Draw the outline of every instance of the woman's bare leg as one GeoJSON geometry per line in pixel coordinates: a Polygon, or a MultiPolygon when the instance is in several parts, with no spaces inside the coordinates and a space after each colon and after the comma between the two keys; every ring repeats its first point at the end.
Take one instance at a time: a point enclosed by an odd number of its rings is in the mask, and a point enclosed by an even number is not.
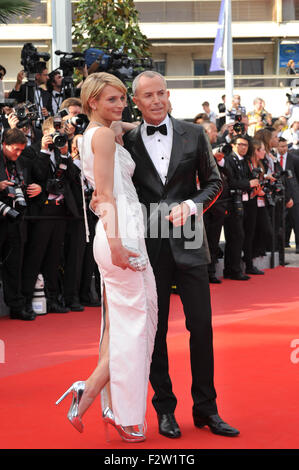
{"type": "Polygon", "coordinates": [[[105,319],[105,328],[104,330],[100,348],[100,356],[99,361],[97,366],[89,377],[85,382],[85,390],[79,405],[78,413],[81,418],[86,411],[93,402],[97,396],[108,382],[110,377],[109,372],[109,321],[108,308],[105,291],[104,291],[105,319]]]}

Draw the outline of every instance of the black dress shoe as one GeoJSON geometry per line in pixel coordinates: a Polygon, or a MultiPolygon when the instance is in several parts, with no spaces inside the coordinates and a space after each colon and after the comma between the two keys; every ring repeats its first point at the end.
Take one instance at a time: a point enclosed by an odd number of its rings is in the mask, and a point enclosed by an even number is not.
{"type": "Polygon", "coordinates": [[[29,311],[24,310],[26,309],[22,309],[20,310],[11,310],[10,313],[10,318],[13,319],[17,319],[27,321],[31,321],[35,320],[36,316],[35,312],[33,310],[29,311]]]}
{"type": "Polygon", "coordinates": [[[212,277],[209,277],[209,283],[220,284],[222,281],[214,276],[210,276],[212,277]]]}
{"type": "Polygon", "coordinates": [[[164,414],[158,414],[159,432],[162,435],[171,438],[177,438],[181,436],[181,432],[177,422],[173,413],[168,413],[164,414]]]}
{"type": "Polygon", "coordinates": [[[81,312],[79,311],[84,311],[84,306],[79,303],[80,302],[74,301],[73,302],[67,303],[66,304],[66,308],[67,308],[72,311],[76,311],[81,312]]]}
{"type": "Polygon", "coordinates": [[[264,271],[260,270],[254,266],[253,266],[250,268],[246,269],[246,274],[259,275],[263,275],[264,273],[264,271]]]}
{"type": "Polygon", "coordinates": [[[231,275],[230,278],[230,279],[235,280],[246,281],[250,279],[250,276],[246,275],[240,273],[240,274],[231,275]]]}
{"type": "Polygon", "coordinates": [[[208,417],[200,417],[193,414],[194,424],[195,426],[201,428],[207,425],[213,433],[219,435],[230,437],[237,437],[240,433],[238,430],[225,423],[217,413],[208,417]]]}
{"type": "Polygon", "coordinates": [[[71,310],[68,308],[67,308],[55,301],[47,301],[47,313],[67,313],[71,310]]]}

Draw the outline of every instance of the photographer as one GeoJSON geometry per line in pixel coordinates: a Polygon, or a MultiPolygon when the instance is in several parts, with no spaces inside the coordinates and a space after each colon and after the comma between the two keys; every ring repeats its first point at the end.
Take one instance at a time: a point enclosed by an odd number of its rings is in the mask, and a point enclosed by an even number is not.
{"type": "Polygon", "coordinates": [[[63,121],[63,126],[64,130],[68,137],[69,147],[69,151],[71,151],[72,145],[72,140],[76,134],[83,134],[86,126],[81,127],[84,123],[84,121],[87,122],[87,118],[85,115],[82,115],[82,109],[81,100],[78,98],[68,98],[62,102],[60,108],[60,112],[65,114],[62,119],[63,121]],[[83,117],[84,116],[84,119],[79,119],[83,117]]]}
{"type": "Polygon", "coordinates": [[[46,64],[45,62],[37,62],[36,67],[35,80],[32,86],[27,83],[22,83],[25,76],[25,71],[23,70],[18,73],[17,77],[17,81],[14,89],[10,93],[8,98],[15,99],[19,103],[30,101],[32,103],[36,104],[38,111],[38,117],[39,119],[36,124],[37,127],[41,127],[41,123],[42,123],[44,119],[53,114],[51,94],[40,86],[46,84],[49,76],[46,64]]]}
{"type": "Polygon", "coordinates": [[[41,197],[41,205],[39,213],[40,219],[32,225],[31,236],[27,246],[23,270],[23,291],[28,303],[32,301],[33,293],[37,276],[41,271],[45,280],[47,303],[47,312],[64,313],[70,311],[59,303],[59,268],[62,257],[62,251],[67,221],[66,217],[70,215],[77,217],[78,213],[76,202],[71,189],[71,185],[75,177],[74,165],[68,151],[67,137],[54,129],[54,118],[48,118],[43,125],[43,135],[38,160],[39,169],[43,177],[43,191],[41,197]]]}
{"type": "Polygon", "coordinates": [[[20,103],[14,108],[7,118],[8,124],[10,128],[18,128],[23,132],[27,139],[27,143],[26,148],[32,147],[31,145],[40,141],[42,137],[42,133],[39,129],[35,128],[34,123],[38,116],[37,115],[36,108],[32,109],[35,105],[30,105],[29,107],[24,103],[20,103]]]}
{"type": "Polygon", "coordinates": [[[19,158],[26,145],[26,138],[20,130],[16,129],[9,129],[4,132],[4,137],[0,155],[0,250],[3,267],[3,276],[4,298],[6,303],[10,308],[10,316],[12,319],[29,320],[35,320],[35,315],[30,305],[25,305],[25,299],[22,294],[21,289],[21,273],[23,257],[24,235],[23,216],[26,209],[25,190],[26,185],[29,181],[29,176],[25,179],[23,173],[21,164],[19,158]]]}
{"type": "Polygon", "coordinates": [[[49,76],[47,83],[47,90],[51,96],[52,100],[52,107],[53,115],[57,115],[63,100],[62,85],[63,77],[60,72],[60,71],[57,70],[50,73],[49,76]]]}
{"type": "Polygon", "coordinates": [[[249,149],[250,139],[246,136],[241,134],[234,137],[231,142],[232,148],[232,152],[225,157],[225,168],[227,172],[227,178],[231,201],[228,204],[226,217],[224,221],[224,229],[226,242],[225,246],[224,265],[224,277],[236,280],[248,280],[250,277],[242,273],[241,264],[241,258],[245,234],[244,233],[244,202],[248,201],[251,190],[259,185],[258,179],[251,176],[246,158],[249,149]]]}
{"type": "Polygon", "coordinates": [[[223,226],[227,204],[227,200],[229,196],[228,189],[226,171],[222,163],[224,163],[224,155],[222,147],[215,147],[217,140],[217,126],[212,122],[204,122],[202,125],[207,135],[213,149],[213,153],[220,173],[223,185],[223,191],[215,203],[204,214],[204,222],[210,251],[211,261],[208,266],[209,282],[211,283],[218,284],[222,281],[216,277],[216,265],[218,261],[219,244],[221,232],[223,226]]]}
{"type": "Polygon", "coordinates": [[[297,154],[293,154],[291,150],[289,150],[287,140],[280,136],[277,151],[277,157],[279,158],[280,164],[283,170],[289,170],[293,173],[291,178],[286,179],[286,186],[290,194],[293,204],[287,203],[286,206],[287,211],[286,216],[286,240],[288,244],[291,231],[293,228],[295,233],[296,253],[299,253],[299,158],[297,154]]]}

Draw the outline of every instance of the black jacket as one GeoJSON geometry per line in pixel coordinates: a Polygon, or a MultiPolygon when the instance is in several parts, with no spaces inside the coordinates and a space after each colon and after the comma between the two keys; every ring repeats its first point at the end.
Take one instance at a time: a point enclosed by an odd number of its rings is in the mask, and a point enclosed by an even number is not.
{"type": "MultiPolygon", "coordinates": [[[[136,166],[133,179],[140,202],[145,206],[147,214],[147,235],[146,242],[148,252],[152,265],[158,264],[162,238],[163,236],[160,230],[157,237],[149,235],[153,232],[153,227],[165,224],[168,226],[170,244],[174,258],[179,265],[190,267],[210,263],[209,251],[204,229],[198,222],[198,218],[191,216],[192,229],[197,236],[203,236],[202,243],[197,247],[186,249],[186,243],[188,239],[184,233],[178,237],[173,228],[165,219],[165,215],[169,215],[169,209],[172,204],[178,204],[188,199],[197,204],[201,203],[205,212],[213,204],[221,192],[222,188],[222,183],[212,151],[205,132],[201,126],[183,121],[177,120],[171,117],[173,128],[173,142],[166,184],[164,185],[160,178],[143,142],[140,131],[140,126],[127,133],[124,137],[125,146],[130,153],[135,162],[136,166]]],[[[201,218],[200,223],[204,223],[201,218]]]]}

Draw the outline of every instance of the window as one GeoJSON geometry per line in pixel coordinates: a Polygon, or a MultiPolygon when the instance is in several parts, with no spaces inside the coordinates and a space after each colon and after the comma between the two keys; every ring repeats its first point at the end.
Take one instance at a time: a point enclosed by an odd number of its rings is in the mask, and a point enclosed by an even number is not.
{"type": "Polygon", "coordinates": [[[165,76],[166,72],[166,62],[164,59],[163,61],[159,60],[160,61],[154,61],[154,70],[160,73],[161,75],[165,76]]]}
{"type": "MultiPolygon", "coordinates": [[[[195,59],[194,62],[194,76],[200,75],[204,75],[213,77],[216,76],[220,76],[218,80],[200,80],[194,81],[194,87],[215,88],[224,86],[224,71],[212,72],[209,71],[210,65],[210,59],[195,59]]],[[[234,75],[264,75],[264,59],[256,59],[234,59],[234,75]]],[[[235,86],[264,86],[261,79],[256,79],[249,82],[243,79],[241,80],[235,79],[235,86]]]]}

